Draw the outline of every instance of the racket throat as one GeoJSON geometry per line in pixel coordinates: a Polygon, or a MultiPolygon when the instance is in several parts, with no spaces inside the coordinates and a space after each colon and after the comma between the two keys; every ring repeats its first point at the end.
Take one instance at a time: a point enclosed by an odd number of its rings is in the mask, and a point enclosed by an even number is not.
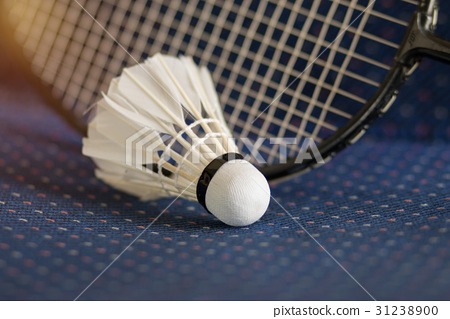
{"type": "Polygon", "coordinates": [[[434,31],[437,21],[438,8],[436,0],[423,0],[419,5],[418,10],[414,13],[409,26],[402,43],[395,57],[396,61],[410,68],[414,67],[417,62],[420,62],[421,58],[427,56],[441,61],[446,63],[450,63],[450,42],[435,35],[434,31]]]}

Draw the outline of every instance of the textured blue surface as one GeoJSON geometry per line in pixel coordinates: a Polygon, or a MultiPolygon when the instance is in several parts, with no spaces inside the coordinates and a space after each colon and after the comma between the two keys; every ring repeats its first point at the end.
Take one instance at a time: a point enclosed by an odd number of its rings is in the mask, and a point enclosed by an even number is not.
{"type": "Polygon", "coordinates": [[[323,245],[377,300],[450,300],[450,212],[450,116],[448,91],[450,68],[426,59],[389,113],[371,128],[368,135],[324,166],[312,172],[272,186],[274,198],[266,215],[258,223],[246,228],[227,227],[208,214],[196,203],[178,200],[144,232],[145,228],[171,203],[171,199],[145,203],[116,191],[94,178],[92,162],[81,155],[81,138],[54,115],[19,77],[11,77],[15,68],[1,65],[0,106],[0,300],[74,300],[97,275],[141,233],[139,239],[82,295],[81,300],[283,300],[367,300],[371,298],[317,244],[323,245]]]}

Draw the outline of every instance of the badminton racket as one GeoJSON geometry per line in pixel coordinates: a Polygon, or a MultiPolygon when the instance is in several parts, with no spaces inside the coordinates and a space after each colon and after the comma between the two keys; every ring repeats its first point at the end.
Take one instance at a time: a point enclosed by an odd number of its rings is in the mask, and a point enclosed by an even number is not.
{"type": "Polygon", "coordinates": [[[260,1],[243,0],[225,1],[185,1],[71,0],[2,0],[0,4],[2,34],[24,71],[45,98],[64,118],[81,132],[85,130],[83,113],[100,98],[100,92],[106,91],[111,79],[120,74],[123,68],[136,64],[157,53],[192,56],[197,64],[206,66],[212,73],[227,123],[242,153],[250,154],[250,160],[271,180],[306,171],[322,163],[305,141],[313,141],[324,162],[359,139],[374,120],[387,111],[394,101],[402,85],[417,67],[423,57],[430,57],[450,63],[450,42],[435,35],[438,18],[438,2],[433,0],[386,0],[260,1]]]}

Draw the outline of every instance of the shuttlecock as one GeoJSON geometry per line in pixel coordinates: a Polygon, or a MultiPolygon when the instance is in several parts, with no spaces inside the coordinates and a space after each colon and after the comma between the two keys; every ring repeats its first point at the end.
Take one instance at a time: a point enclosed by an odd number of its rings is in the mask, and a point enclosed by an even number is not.
{"type": "Polygon", "coordinates": [[[225,122],[210,74],[205,67],[198,67],[191,58],[185,57],[176,58],[157,54],[140,64],[124,69],[122,75],[112,80],[108,91],[98,103],[93,112],[88,128],[88,137],[83,140],[83,154],[91,157],[97,165],[96,176],[117,189],[147,200],[168,196],[178,196],[192,200],[196,200],[221,221],[231,226],[244,226],[254,223],[266,212],[270,199],[270,189],[266,179],[257,169],[240,155],[225,122]]]}

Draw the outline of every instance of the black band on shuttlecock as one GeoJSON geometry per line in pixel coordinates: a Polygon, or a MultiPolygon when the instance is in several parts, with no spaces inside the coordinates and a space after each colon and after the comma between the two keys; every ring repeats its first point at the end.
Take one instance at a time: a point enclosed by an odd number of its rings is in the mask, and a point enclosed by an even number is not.
{"type": "Polygon", "coordinates": [[[242,159],[244,158],[241,154],[237,153],[226,153],[216,158],[209,163],[205,168],[199,178],[197,185],[197,199],[200,204],[210,213],[207,207],[205,202],[207,189],[213,177],[222,165],[229,161],[237,159],[242,159]]]}

